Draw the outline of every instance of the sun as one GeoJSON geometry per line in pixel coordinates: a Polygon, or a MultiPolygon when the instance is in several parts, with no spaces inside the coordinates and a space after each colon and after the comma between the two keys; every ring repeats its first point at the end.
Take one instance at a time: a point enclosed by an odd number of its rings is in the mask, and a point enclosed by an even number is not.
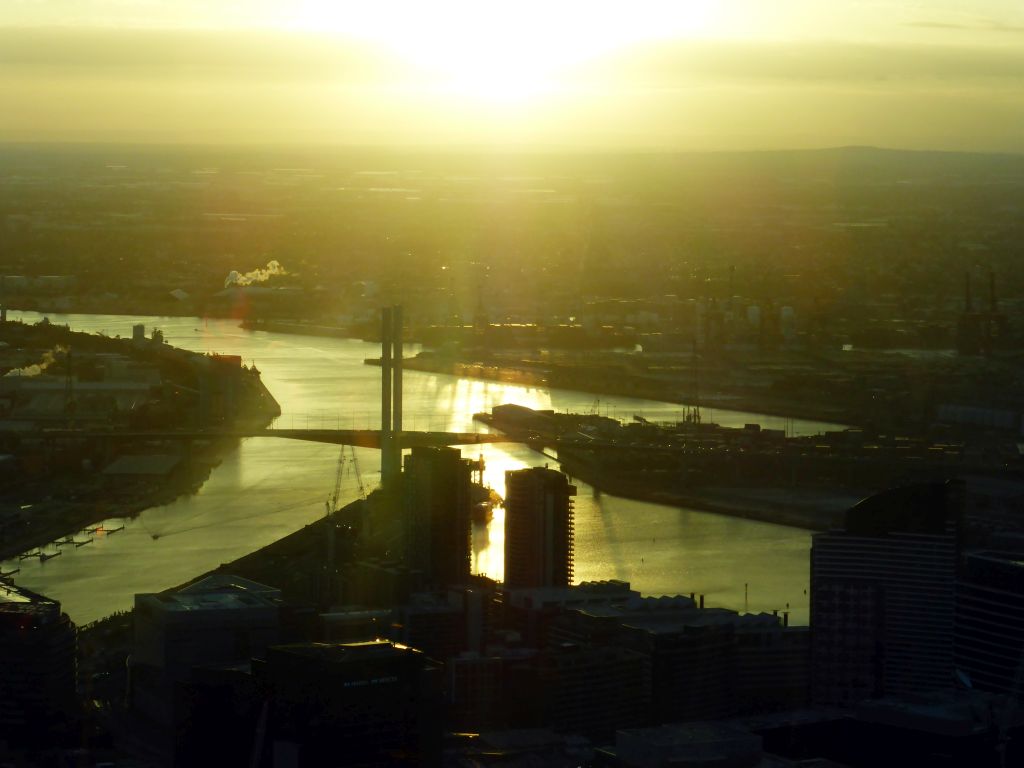
{"type": "Polygon", "coordinates": [[[708,37],[721,30],[720,4],[704,0],[635,0],[631,3],[571,0],[436,0],[429,2],[382,0],[372,3],[342,3],[335,0],[306,0],[292,19],[291,26],[376,43],[412,64],[416,86],[452,93],[468,99],[496,103],[522,104],[559,90],[561,75],[577,64],[616,49],[658,39],[708,37]]]}

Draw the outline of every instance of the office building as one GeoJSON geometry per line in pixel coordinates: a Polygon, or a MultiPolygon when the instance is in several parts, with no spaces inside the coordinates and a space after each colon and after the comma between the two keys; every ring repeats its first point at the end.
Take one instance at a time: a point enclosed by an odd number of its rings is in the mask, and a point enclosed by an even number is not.
{"type": "Polygon", "coordinates": [[[951,686],[953,668],[953,631],[959,527],[962,511],[962,487],[955,483],[930,483],[895,488],[864,500],[846,512],[845,529],[814,535],[811,556],[812,685],[814,702],[850,707],[867,698],[924,692],[951,686]]]}
{"type": "Polygon", "coordinates": [[[957,585],[954,649],[956,669],[965,674],[974,688],[995,693],[1011,693],[1019,670],[1024,666],[1024,555],[987,551],[969,554],[966,558],[962,576],[957,585]]]}

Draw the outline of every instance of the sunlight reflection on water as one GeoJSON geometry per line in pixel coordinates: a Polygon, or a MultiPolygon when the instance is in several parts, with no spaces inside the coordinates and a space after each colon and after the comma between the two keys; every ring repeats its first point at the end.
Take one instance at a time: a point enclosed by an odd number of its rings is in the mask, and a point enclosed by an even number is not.
{"type": "MultiPolygon", "coordinates": [[[[83,623],[131,605],[134,593],[162,590],[265,545],[320,517],[333,486],[338,450],[336,446],[253,437],[225,456],[198,494],[144,512],[134,519],[114,518],[107,526],[126,528],[41,564],[38,559],[3,562],[3,570],[19,567],[18,583],[60,600],[75,622],[83,623]]],[[[744,609],[744,583],[749,583],[750,610],[791,609],[793,623],[807,623],[808,531],[606,496],[596,499],[590,487],[576,482],[576,580],[625,579],[646,594],[705,593],[709,604],[744,609]]],[[[168,343],[193,350],[238,354],[261,369],[264,381],[283,407],[279,426],[379,427],[379,368],[363,365],[363,358],[378,356],[378,346],[354,340],[294,336],[240,330],[233,321],[190,318],[134,318],[121,316],[51,315],[51,320],[81,330],[128,336],[135,321],[162,328],[168,343]]],[[[596,407],[622,419],[637,413],[653,420],[676,420],[684,406],[625,398],[596,398],[592,395],[406,371],[404,393],[405,429],[467,431],[482,429],[471,416],[503,403],[584,412],[596,407]]],[[[466,458],[484,457],[486,482],[503,496],[505,470],[545,464],[549,460],[520,444],[506,443],[465,449],[466,458]]],[[[495,579],[503,577],[503,510],[496,509],[490,523],[474,525],[474,569],[495,579]]],[[[834,426],[715,410],[716,422],[733,426],[756,419],[765,426],[805,433],[834,426]]],[[[379,480],[379,455],[373,450],[356,449],[364,481],[372,488],[379,480]]],[[[350,472],[343,480],[342,499],[357,498],[357,481],[350,472]]],[[[42,316],[32,313],[10,313],[33,323],[42,316]]],[[[416,354],[416,345],[407,345],[406,355],[416,354]]]]}

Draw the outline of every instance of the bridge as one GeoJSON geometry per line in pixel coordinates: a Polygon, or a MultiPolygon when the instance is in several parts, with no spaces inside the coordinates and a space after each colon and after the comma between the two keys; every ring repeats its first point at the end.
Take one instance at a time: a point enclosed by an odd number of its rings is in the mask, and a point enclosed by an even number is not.
{"type": "MultiPolygon", "coordinates": [[[[271,437],[376,449],[381,449],[383,433],[379,430],[339,429],[293,429],[271,428],[229,429],[140,430],[66,429],[44,429],[40,435],[45,438],[116,441],[133,442],[150,440],[163,441],[173,440],[190,441],[271,437]]],[[[450,446],[483,444],[516,441],[506,435],[472,432],[404,431],[394,435],[402,449],[424,446],[450,446]]]]}

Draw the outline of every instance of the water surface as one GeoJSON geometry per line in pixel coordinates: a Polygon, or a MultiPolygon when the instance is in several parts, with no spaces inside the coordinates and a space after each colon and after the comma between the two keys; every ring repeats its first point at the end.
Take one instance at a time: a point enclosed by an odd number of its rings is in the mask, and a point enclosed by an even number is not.
{"type": "MultiPolygon", "coordinates": [[[[126,526],[114,535],[97,534],[93,543],[41,564],[36,559],[3,562],[3,569],[22,568],[16,582],[61,601],[65,609],[79,625],[132,606],[134,594],[165,589],[270,543],[321,516],[334,484],[339,447],[273,438],[249,438],[225,457],[198,493],[143,512],[134,519],[111,519],[106,527],[126,526]]],[[[588,485],[576,483],[576,580],[624,579],[647,595],[705,593],[709,605],[756,611],[790,608],[793,623],[807,623],[809,531],[602,495],[598,499],[588,485]]],[[[379,368],[362,364],[365,358],[379,356],[379,346],[361,341],[245,331],[229,320],[50,314],[50,320],[80,330],[128,337],[136,321],[163,329],[167,343],[194,351],[238,354],[261,369],[264,382],[282,406],[279,426],[379,428],[379,368]]],[[[582,412],[594,409],[625,419],[637,414],[654,421],[682,419],[682,405],[628,398],[588,394],[406,371],[404,395],[405,429],[466,431],[481,430],[471,415],[504,403],[582,412]]],[[[487,481],[503,495],[505,470],[554,463],[522,445],[505,444],[468,448],[464,455],[485,457],[487,481]]],[[[499,579],[503,576],[503,512],[498,509],[491,523],[474,529],[474,570],[499,579]]],[[[731,427],[753,421],[794,434],[810,434],[839,425],[715,409],[714,421],[731,427]]],[[[380,480],[377,451],[356,449],[363,481],[371,488],[380,480]]],[[[358,493],[354,472],[343,478],[342,501],[354,499],[358,493]]],[[[42,315],[11,312],[9,317],[35,323],[42,315]]]]}

